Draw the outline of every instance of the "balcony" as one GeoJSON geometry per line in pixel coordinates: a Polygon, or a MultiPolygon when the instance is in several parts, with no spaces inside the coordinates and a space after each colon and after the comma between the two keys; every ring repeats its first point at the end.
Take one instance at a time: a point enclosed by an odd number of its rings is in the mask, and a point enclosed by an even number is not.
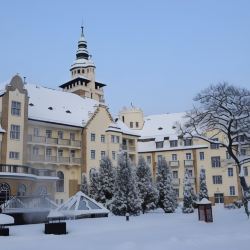
{"type": "Polygon", "coordinates": [[[136,151],[136,147],[133,145],[126,145],[122,144],[120,148],[123,150],[127,151],[134,152],[136,151]]]}
{"type": "Polygon", "coordinates": [[[169,163],[170,167],[179,167],[179,161],[178,160],[176,161],[170,161],[169,163]]]}
{"type": "Polygon", "coordinates": [[[42,163],[46,163],[63,164],[79,165],[81,164],[81,160],[80,158],[70,157],[61,157],[46,155],[32,155],[28,156],[28,161],[33,162],[42,163]]]}
{"type": "Polygon", "coordinates": [[[61,146],[72,147],[80,148],[81,146],[81,141],[77,140],[64,139],[56,138],[49,138],[44,136],[40,136],[28,135],[28,143],[41,144],[45,144],[61,146]]]}
{"type": "Polygon", "coordinates": [[[8,173],[12,175],[9,175],[15,177],[13,178],[20,176],[29,178],[48,177],[56,177],[56,172],[52,170],[46,169],[36,169],[29,166],[21,165],[14,165],[4,164],[0,164],[0,177],[3,172],[6,177],[6,173],[8,176],[8,173]]]}
{"type": "Polygon", "coordinates": [[[194,166],[193,161],[194,160],[184,160],[184,166],[187,167],[193,167],[194,166]]]}
{"type": "Polygon", "coordinates": [[[180,183],[180,179],[178,178],[173,178],[172,182],[174,186],[178,186],[180,183]]]}

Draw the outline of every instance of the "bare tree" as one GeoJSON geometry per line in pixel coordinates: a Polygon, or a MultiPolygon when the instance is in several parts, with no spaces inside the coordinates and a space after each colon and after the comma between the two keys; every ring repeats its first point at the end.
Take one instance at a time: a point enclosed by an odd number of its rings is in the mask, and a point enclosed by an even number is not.
{"type": "Polygon", "coordinates": [[[208,142],[216,144],[220,147],[224,147],[235,163],[235,165],[238,169],[240,181],[243,193],[243,201],[246,211],[249,217],[247,205],[247,200],[250,196],[250,191],[242,171],[242,165],[250,161],[250,155],[241,155],[242,147],[250,147],[250,91],[246,89],[233,86],[226,83],[220,83],[216,85],[212,85],[198,94],[193,100],[197,103],[191,111],[186,114],[187,121],[184,125],[179,127],[183,135],[187,135],[193,137],[202,139],[208,142]]]}

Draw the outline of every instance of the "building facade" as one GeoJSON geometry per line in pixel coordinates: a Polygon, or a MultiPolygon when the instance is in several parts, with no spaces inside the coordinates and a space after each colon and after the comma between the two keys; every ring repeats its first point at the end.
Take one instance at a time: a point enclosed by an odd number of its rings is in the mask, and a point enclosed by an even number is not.
{"type": "MultiPolygon", "coordinates": [[[[199,189],[200,178],[199,178],[201,169],[205,170],[209,199],[214,203],[231,203],[240,199],[242,194],[238,176],[239,174],[233,160],[229,156],[225,149],[214,143],[209,143],[201,139],[189,138],[184,138],[176,133],[176,123],[183,123],[185,113],[179,113],[154,115],[143,117],[143,111],[132,106],[131,108],[124,108],[120,113],[119,118],[125,122],[130,129],[136,129],[141,136],[138,141],[138,152],[139,156],[143,156],[152,169],[154,179],[157,174],[157,163],[164,157],[171,167],[173,176],[173,184],[180,200],[183,200],[183,183],[185,171],[188,171],[195,192],[198,193],[199,189]]],[[[250,183],[250,178],[248,173],[250,169],[250,163],[243,165],[243,173],[246,177],[247,183],[250,183]]],[[[249,145],[244,145],[244,141],[242,141],[242,154],[246,155],[250,155],[250,149],[249,145]]]]}
{"type": "Polygon", "coordinates": [[[115,166],[120,150],[126,150],[132,162],[136,165],[137,159],[137,134],[125,125],[114,121],[104,101],[104,84],[95,80],[95,66],[90,57],[87,48],[87,43],[84,37],[82,28],[81,36],[78,43],[78,49],[76,55],[76,60],[70,68],[71,80],[61,85],[61,91],[27,83],[18,75],[14,76],[11,81],[1,86],[0,107],[2,128],[0,129],[1,141],[0,190],[0,198],[3,200],[10,196],[48,195],[58,203],[62,203],[80,189],[82,175],[89,176],[90,169],[99,167],[101,158],[108,155],[115,166]]]}

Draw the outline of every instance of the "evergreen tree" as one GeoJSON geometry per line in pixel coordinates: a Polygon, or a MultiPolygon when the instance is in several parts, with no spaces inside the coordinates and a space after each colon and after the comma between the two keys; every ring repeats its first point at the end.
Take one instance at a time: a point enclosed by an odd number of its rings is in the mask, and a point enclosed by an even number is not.
{"type": "Polygon", "coordinates": [[[89,187],[86,175],[84,174],[82,174],[81,185],[81,190],[84,194],[89,195],[89,187]]]}
{"type": "Polygon", "coordinates": [[[159,199],[158,206],[163,209],[165,213],[173,213],[175,210],[177,206],[177,198],[176,193],[173,188],[173,179],[171,170],[167,163],[165,159],[163,158],[162,160],[158,162],[157,186],[157,188],[159,192],[159,199]]]}
{"type": "Polygon", "coordinates": [[[104,157],[101,161],[99,171],[99,188],[100,188],[99,192],[99,196],[100,202],[107,206],[111,200],[113,196],[115,185],[115,175],[111,160],[108,157],[104,157]]]}
{"type": "Polygon", "coordinates": [[[184,196],[183,201],[183,207],[182,209],[183,213],[192,213],[194,212],[193,203],[193,189],[191,184],[190,179],[188,172],[188,171],[186,168],[184,179],[183,196],[184,196]]]}
{"type": "Polygon", "coordinates": [[[139,195],[141,199],[142,203],[142,212],[144,213],[149,210],[154,209],[156,208],[158,201],[159,194],[157,189],[154,186],[152,182],[152,175],[149,167],[143,157],[139,158],[138,166],[136,170],[137,180],[139,192],[139,195]]]}
{"type": "Polygon", "coordinates": [[[208,191],[206,183],[206,178],[205,171],[206,170],[202,169],[200,171],[200,185],[199,198],[200,202],[203,198],[209,199],[208,195],[208,191]]]}
{"type": "Polygon", "coordinates": [[[110,206],[111,211],[116,215],[124,216],[127,213],[134,215],[139,215],[141,210],[141,201],[139,197],[138,187],[136,182],[135,171],[132,169],[130,161],[126,153],[121,153],[118,160],[118,164],[116,176],[114,197],[110,206]]]}
{"type": "Polygon", "coordinates": [[[89,182],[90,180],[89,189],[89,196],[95,200],[99,202],[100,200],[99,193],[100,195],[99,180],[99,174],[97,170],[93,168],[90,170],[89,177],[89,182]]]}

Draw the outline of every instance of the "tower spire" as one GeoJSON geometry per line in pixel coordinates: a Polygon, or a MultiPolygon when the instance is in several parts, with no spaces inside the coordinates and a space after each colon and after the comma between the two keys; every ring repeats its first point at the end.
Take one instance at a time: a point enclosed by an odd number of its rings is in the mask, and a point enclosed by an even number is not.
{"type": "Polygon", "coordinates": [[[84,27],[82,23],[81,28],[81,37],[84,37],[84,35],[83,31],[84,27]]]}

